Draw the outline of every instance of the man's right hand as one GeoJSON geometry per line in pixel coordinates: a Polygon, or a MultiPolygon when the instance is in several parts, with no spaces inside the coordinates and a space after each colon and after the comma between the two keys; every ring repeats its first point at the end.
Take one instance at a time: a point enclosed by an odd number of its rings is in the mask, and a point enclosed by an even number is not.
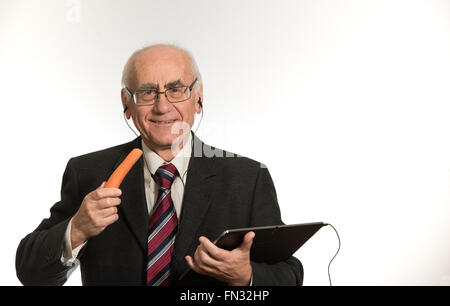
{"type": "Polygon", "coordinates": [[[73,249],[87,241],[91,237],[98,235],[108,226],[118,220],[117,207],[121,202],[120,196],[121,194],[121,190],[116,188],[104,188],[105,182],[103,182],[100,187],[86,195],[81,204],[80,208],[72,219],[71,234],[71,245],[73,249]]]}

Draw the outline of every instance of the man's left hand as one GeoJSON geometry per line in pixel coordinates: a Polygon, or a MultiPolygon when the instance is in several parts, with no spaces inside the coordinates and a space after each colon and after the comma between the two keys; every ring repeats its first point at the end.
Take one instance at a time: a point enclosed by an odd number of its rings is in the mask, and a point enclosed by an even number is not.
{"type": "Polygon", "coordinates": [[[194,258],[187,256],[185,258],[191,269],[200,274],[210,276],[227,283],[232,286],[249,286],[252,275],[252,268],[250,264],[250,250],[255,234],[254,232],[249,232],[244,236],[243,241],[240,246],[230,251],[225,250],[218,247],[205,237],[200,237],[199,240],[200,244],[195,251],[194,258]]]}

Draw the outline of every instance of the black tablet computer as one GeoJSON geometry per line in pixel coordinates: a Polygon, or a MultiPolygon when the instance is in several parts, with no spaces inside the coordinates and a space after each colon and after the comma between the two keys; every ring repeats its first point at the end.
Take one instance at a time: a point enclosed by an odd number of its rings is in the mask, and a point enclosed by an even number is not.
{"type": "Polygon", "coordinates": [[[232,250],[240,245],[246,233],[253,231],[255,235],[250,253],[251,260],[255,262],[263,262],[268,264],[272,264],[277,262],[286,260],[290,257],[305,243],[321,228],[327,224],[321,222],[309,223],[285,225],[278,225],[232,229],[224,231],[214,242],[218,247],[228,250],[232,250]]]}
{"type": "MultiPolygon", "coordinates": [[[[250,253],[250,259],[255,262],[261,262],[271,264],[286,260],[288,259],[303,245],[321,228],[328,224],[321,222],[309,223],[285,225],[276,225],[257,227],[230,229],[223,232],[214,242],[219,247],[227,250],[231,250],[239,246],[242,242],[244,235],[251,231],[255,233],[250,253]]],[[[191,269],[187,269],[178,279],[189,279],[193,285],[196,278],[192,277],[191,269]]]]}

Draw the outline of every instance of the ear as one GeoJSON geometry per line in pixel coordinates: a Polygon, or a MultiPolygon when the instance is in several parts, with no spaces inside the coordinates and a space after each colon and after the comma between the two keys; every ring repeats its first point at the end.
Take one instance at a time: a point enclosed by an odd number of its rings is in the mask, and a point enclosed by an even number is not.
{"type": "Polygon", "coordinates": [[[204,105],[203,88],[203,86],[202,85],[196,95],[195,100],[195,110],[197,114],[200,114],[202,110],[202,105],[205,106],[204,105]],[[200,97],[201,101],[202,104],[201,106],[198,102],[200,97]]]}
{"type": "Polygon", "coordinates": [[[125,89],[123,88],[121,91],[121,99],[124,111],[127,107],[127,110],[125,111],[125,115],[127,119],[130,119],[131,117],[130,107],[127,106],[131,104],[130,103],[128,99],[128,95],[125,89]]]}

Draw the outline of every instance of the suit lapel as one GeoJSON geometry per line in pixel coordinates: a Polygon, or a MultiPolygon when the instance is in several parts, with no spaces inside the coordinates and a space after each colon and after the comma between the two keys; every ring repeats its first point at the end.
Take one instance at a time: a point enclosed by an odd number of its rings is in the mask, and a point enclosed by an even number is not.
{"type": "MultiPolygon", "coordinates": [[[[143,159],[142,156],[132,168],[125,178],[120,187],[122,191],[121,204],[118,208],[122,213],[133,234],[142,248],[146,253],[147,245],[147,238],[149,217],[146,202],[144,180],[143,159]]],[[[133,148],[142,148],[141,143],[141,139],[139,136],[127,149],[120,157],[114,167],[114,169],[118,167],[128,154],[133,148]]]]}
{"type": "MultiPolygon", "coordinates": [[[[192,155],[189,163],[183,200],[182,210],[178,233],[174,247],[174,256],[173,269],[181,271],[187,269],[187,265],[184,258],[192,245],[196,244],[198,237],[197,233],[201,224],[203,221],[212,200],[212,191],[214,186],[215,170],[213,164],[214,159],[205,157],[203,153],[203,146],[207,146],[193,134],[194,147],[192,151],[192,155]]],[[[146,203],[144,180],[144,164],[142,156],[138,162],[134,165],[121,184],[122,196],[121,195],[122,202],[119,208],[132,232],[145,253],[147,249],[147,239],[149,218],[149,214],[146,203]]],[[[127,155],[134,148],[142,148],[141,143],[141,137],[137,137],[124,151],[112,169],[117,168],[127,155]]]]}
{"type": "MultiPolygon", "coordinates": [[[[200,157],[194,157],[199,150],[192,150],[192,156],[189,165],[186,182],[186,188],[184,193],[181,218],[177,235],[174,247],[174,260],[172,269],[182,271],[188,267],[185,261],[184,257],[187,253],[192,245],[196,243],[198,237],[197,233],[211,203],[212,199],[212,192],[214,185],[215,170],[213,166],[213,158],[208,158],[203,155],[203,149],[200,157]]],[[[204,144],[194,134],[194,147],[199,145],[203,148],[204,144]]]]}

